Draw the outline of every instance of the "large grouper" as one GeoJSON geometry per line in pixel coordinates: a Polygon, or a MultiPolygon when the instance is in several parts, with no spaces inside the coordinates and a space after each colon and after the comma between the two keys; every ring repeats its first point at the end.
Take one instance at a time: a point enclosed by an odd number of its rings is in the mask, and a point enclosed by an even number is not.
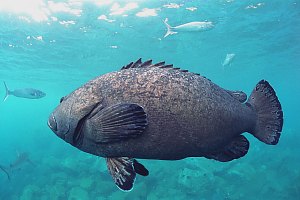
{"type": "Polygon", "coordinates": [[[242,157],[248,152],[249,143],[245,136],[241,135],[245,132],[250,133],[266,144],[274,145],[278,143],[283,124],[283,114],[281,106],[274,90],[266,80],[259,81],[248,99],[246,94],[241,91],[230,91],[220,87],[201,75],[167,65],[163,62],[152,64],[151,60],[144,62],[140,59],[125,66],[119,71],[108,73],[93,79],[60,100],[60,103],[50,116],[48,121],[48,125],[56,135],[80,150],[106,159],[108,169],[116,185],[122,190],[132,190],[136,174],[147,176],[149,171],[135,159],[179,160],[189,157],[203,157],[225,162],[242,157]]]}

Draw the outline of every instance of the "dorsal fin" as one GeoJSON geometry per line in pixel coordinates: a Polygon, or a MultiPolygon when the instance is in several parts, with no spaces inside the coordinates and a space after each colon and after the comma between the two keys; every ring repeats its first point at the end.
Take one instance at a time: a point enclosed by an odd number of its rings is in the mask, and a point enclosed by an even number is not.
{"type": "Polygon", "coordinates": [[[188,70],[179,70],[182,72],[188,72],[188,70]]]}
{"type": "Polygon", "coordinates": [[[140,65],[141,68],[148,67],[152,65],[152,60],[149,60],[145,62],[140,65]]]}
{"type": "Polygon", "coordinates": [[[142,63],[142,61],[140,57],[135,63],[132,63],[134,64],[130,67],[133,68],[139,68],[142,63]]]}
{"type": "Polygon", "coordinates": [[[173,64],[168,64],[170,65],[165,65],[159,67],[161,68],[173,68],[173,64]]]}
{"type": "Polygon", "coordinates": [[[158,63],[157,63],[152,66],[156,67],[160,67],[165,65],[165,62],[163,61],[158,63]]]}
{"type": "Polygon", "coordinates": [[[174,70],[177,70],[181,72],[188,72],[192,74],[200,76],[200,74],[198,73],[194,73],[190,72],[187,70],[181,69],[178,67],[174,67],[173,64],[168,64],[166,65],[164,61],[154,64],[152,64],[152,60],[148,60],[144,62],[143,63],[141,58],[139,58],[136,62],[132,62],[127,65],[123,66],[121,69],[121,70],[133,68],[144,68],[151,67],[166,68],[170,68],[174,70]]]}
{"type": "Polygon", "coordinates": [[[121,70],[123,69],[127,69],[130,68],[133,63],[132,61],[131,63],[130,63],[127,65],[122,67],[121,70]]]}
{"type": "Polygon", "coordinates": [[[140,68],[142,63],[141,58],[140,58],[135,62],[134,63],[132,62],[127,65],[122,67],[121,70],[125,69],[134,68],[140,68]]]}

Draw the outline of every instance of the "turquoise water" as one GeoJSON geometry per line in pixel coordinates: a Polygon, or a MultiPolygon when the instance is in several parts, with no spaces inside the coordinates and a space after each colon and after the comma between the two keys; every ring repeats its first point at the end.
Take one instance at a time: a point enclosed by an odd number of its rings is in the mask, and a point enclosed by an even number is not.
{"type": "MultiPolygon", "coordinates": [[[[0,171],[0,199],[166,199],[231,199],[300,199],[300,162],[299,137],[300,59],[300,0],[286,0],[240,1],[236,0],[200,1],[82,1],[78,0],[62,1],[51,1],[35,0],[26,6],[23,1],[11,0],[12,3],[0,2],[0,80],[5,81],[10,89],[25,88],[31,87],[44,91],[48,96],[37,100],[24,99],[11,96],[4,102],[0,102],[0,138],[1,166],[8,166],[23,152],[27,153],[33,164],[26,162],[9,171],[11,177],[8,181],[6,174],[0,171]],[[228,163],[221,163],[203,158],[191,158],[178,161],[141,160],[151,173],[148,177],[138,177],[134,188],[129,194],[118,190],[107,171],[104,159],[81,152],[57,137],[47,126],[48,116],[58,104],[60,99],[92,78],[105,73],[118,70],[124,65],[139,58],[152,59],[156,62],[163,61],[194,72],[200,73],[226,89],[242,90],[249,95],[257,82],[262,79],[268,80],[275,89],[283,107],[284,115],[284,127],[279,144],[275,146],[265,145],[249,134],[245,134],[251,143],[249,152],[245,157],[228,163]],[[194,21],[212,21],[213,28],[205,31],[179,32],[164,38],[167,29],[163,22],[166,17],[170,25],[174,26],[194,21]],[[234,59],[227,65],[222,65],[227,54],[235,54],[234,59]]],[[[3,85],[0,95],[4,97],[5,90],[3,85]]]]}

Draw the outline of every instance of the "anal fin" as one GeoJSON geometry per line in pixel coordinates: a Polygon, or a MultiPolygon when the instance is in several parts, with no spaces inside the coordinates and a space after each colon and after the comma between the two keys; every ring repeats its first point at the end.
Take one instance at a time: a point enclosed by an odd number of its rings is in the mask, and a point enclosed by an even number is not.
{"type": "Polygon", "coordinates": [[[249,142],[244,136],[240,135],[232,140],[229,144],[225,146],[223,150],[216,152],[211,153],[205,156],[207,158],[216,160],[221,162],[225,162],[232,161],[232,160],[240,158],[246,155],[248,151],[249,147],[249,142]]]}

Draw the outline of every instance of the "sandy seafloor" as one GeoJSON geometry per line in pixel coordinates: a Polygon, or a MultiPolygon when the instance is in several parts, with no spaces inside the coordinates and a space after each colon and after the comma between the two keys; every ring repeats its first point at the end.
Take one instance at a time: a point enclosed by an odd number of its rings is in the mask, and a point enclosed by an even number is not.
{"type": "MultiPolygon", "coordinates": [[[[27,4],[20,0],[0,1],[0,80],[5,81],[11,90],[30,87],[42,90],[47,94],[44,98],[36,100],[23,99],[11,96],[4,102],[0,102],[0,165],[8,167],[16,159],[18,154],[27,153],[33,164],[23,163],[9,171],[12,180],[8,180],[5,173],[0,172],[0,199],[6,200],[103,199],[181,199],[221,200],[256,199],[289,200],[300,199],[300,137],[299,133],[300,65],[300,0],[272,0],[252,1],[226,0],[206,1],[202,0],[170,1],[83,1],[79,0],[59,1],[34,0],[27,4]],[[249,95],[257,82],[262,79],[268,80],[274,88],[281,102],[284,113],[284,128],[278,145],[272,146],[264,144],[249,134],[244,134],[250,141],[249,153],[243,158],[226,163],[222,163],[204,158],[190,158],[178,161],[139,160],[150,170],[149,177],[138,176],[133,191],[125,193],[118,190],[107,171],[104,159],[81,152],[58,138],[47,126],[48,116],[58,103],[59,99],[94,77],[115,70],[140,57],[145,60],[152,59],[156,62],[163,60],[178,67],[202,74],[226,89],[242,90],[249,95]],[[205,31],[183,32],[163,38],[166,28],[162,22],[166,17],[172,26],[194,21],[211,21],[214,27],[205,31]],[[234,59],[224,66],[222,64],[227,54],[235,54],[234,59]]],[[[5,89],[1,85],[0,96],[5,96],[5,89]]]]}

